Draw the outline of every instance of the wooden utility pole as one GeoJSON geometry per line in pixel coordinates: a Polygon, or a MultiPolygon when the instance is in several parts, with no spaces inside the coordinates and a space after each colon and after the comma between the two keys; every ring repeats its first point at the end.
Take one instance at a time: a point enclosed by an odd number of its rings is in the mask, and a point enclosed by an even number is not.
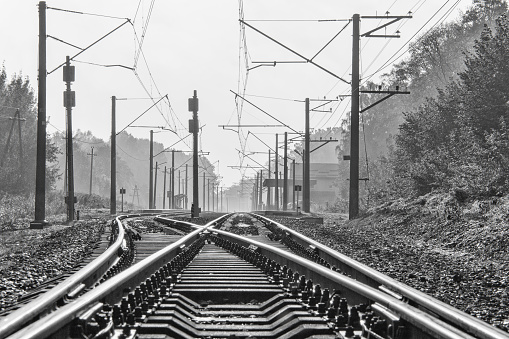
{"type": "Polygon", "coordinates": [[[10,143],[11,137],[13,133],[14,126],[17,120],[18,126],[18,139],[19,145],[18,150],[19,148],[18,162],[19,170],[16,176],[17,178],[17,185],[21,185],[21,180],[25,177],[25,173],[23,157],[23,150],[21,130],[21,122],[27,119],[21,118],[20,111],[21,110],[17,109],[13,117],[9,118],[12,122],[11,126],[7,140],[2,157],[0,161],[0,168],[3,167],[6,158],[8,154],[10,143]]]}
{"type": "Polygon", "coordinates": [[[46,153],[46,82],[47,78],[46,59],[46,1],[40,1],[38,6],[39,10],[39,35],[38,58],[38,107],[37,130],[37,145],[36,168],[35,201],[35,220],[30,223],[30,228],[35,229],[40,229],[49,223],[45,219],[45,201],[46,153]]]}
{"type": "Polygon", "coordinates": [[[91,153],[88,153],[86,154],[91,156],[90,177],[89,194],[90,195],[92,194],[92,190],[93,172],[93,160],[95,155],[96,157],[96,154],[94,154],[94,148],[92,145],[91,149],[91,153]]]}
{"type": "Polygon", "coordinates": [[[19,144],[19,175],[23,174],[23,160],[22,162],[23,156],[22,144],[21,127],[21,121],[25,121],[27,119],[21,118],[19,109],[16,109],[14,116],[9,118],[12,122],[7,140],[3,153],[2,157],[0,160],[0,168],[3,167],[4,162],[7,156],[9,149],[11,137],[12,136],[15,123],[18,122],[19,144]]]}
{"type": "Polygon", "coordinates": [[[150,209],[154,208],[153,199],[153,130],[150,130],[150,134],[149,155],[149,209],[150,209]]]}

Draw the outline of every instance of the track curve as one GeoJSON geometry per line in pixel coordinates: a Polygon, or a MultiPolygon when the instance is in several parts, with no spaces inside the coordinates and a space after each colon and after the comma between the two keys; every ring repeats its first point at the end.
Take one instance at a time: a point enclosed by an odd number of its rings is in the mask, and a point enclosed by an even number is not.
{"type": "Polygon", "coordinates": [[[261,216],[246,213],[221,216],[203,226],[162,217],[154,218],[158,222],[193,231],[178,240],[112,277],[72,302],[59,308],[49,319],[43,319],[25,327],[8,338],[46,338],[55,335],[66,338],[223,338],[227,337],[292,338],[509,338],[508,334],[450,307],[445,307],[429,296],[419,293],[285,227],[261,216]]]}

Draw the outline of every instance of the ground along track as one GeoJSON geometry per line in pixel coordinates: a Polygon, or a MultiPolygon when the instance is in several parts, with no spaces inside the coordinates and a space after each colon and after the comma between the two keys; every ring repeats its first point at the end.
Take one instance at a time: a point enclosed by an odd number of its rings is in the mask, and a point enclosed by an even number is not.
{"type": "MultiPolygon", "coordinates": [[[[218,338],[246,337],[253,338],[487,338],[509,338],[507,334],[458,311],[456,315],[457,322],[448,320],[438,314],[442,305],[436,304],[433,312],[428,312],[434,301],[429,297],[426,305],[417,302],[415,298],[410,301],[387,288],[377,288],[380,284],[363,269],[337,259],[335,254],[316,244],[310,243],[306,246],[305,240],[282,226],[257,216],[244,214],[219,218],[203,228],[199,227],[177,241],[107,280],[78,299],[54,312],[50,318],[25,327],[10,338],[43,338],[53,336],[67,338],[218,338]],[[340,271],[365,279],[372,280],[365,285],[340,271]],[[466,318],[471,320],[470,326],[462,326],[466,318]],[[295,253],[280,243],[285,242],[295,253]]],[[[399,290],[407,293],[401,285],[399,290]]],[[[175,221],[166,220],[170,225],[175,221]]],[[[447,309],[450,314],[455,310],[447,309]]]]}
{"type": "MultiPolygon", "coordinates": [[[[89,256],[72,270],[48,280],[29,293],[20,298],[18,303],[0,313],[0,339],[38,318],[49,313],[54,309],[71,301],[94,286],[108,279],[125,268],[177,240],[191,230],[191,226],[181,222],[176,228],[165,226],[154,227],[154,222],[146,223],[144,219],[151,214],[140,214],[122,215],[107,225],[103,234],[89,256]],[[158,240],[151,241],[154,237],[158,240]],[[139,244],[139,250],[135,246],[139,244]]],[[[166,211],[167,215],[176,216],[190,214],[184,211],[166,211]]]]}

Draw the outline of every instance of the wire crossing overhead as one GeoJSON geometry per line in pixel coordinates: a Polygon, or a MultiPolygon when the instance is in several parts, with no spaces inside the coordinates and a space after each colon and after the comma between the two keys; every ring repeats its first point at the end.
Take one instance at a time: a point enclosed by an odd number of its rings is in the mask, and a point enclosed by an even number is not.
{"type": "Polygon", "coordinates": [[[398,87],[397,85],[395,90],[361,90],[360,93],[378,94],[383,93],[388,95],[380,99],[366,107],[361,110],[360,109],[360,113],[363,113],[371,108],[388,99],[394,95],[399,94],[410,94],[410,92],[408,91],[399,91],[399,85],[398,87]]]}
{"type": "Polygon", "coordinates": [[[298,134],[302,134],[300,133],[288,125],[284,123],[280,120],[275,117],[262,109],[240,95],[231,90],[229,91],[236,95],[236,97],[239,97],[244,101],[248,103],[259,110],[278,122],[280,123],[294,132],[298,134]]]}
{"type": "Polygon", "coordinates": [[[310,153],[311,153],[317,150],[322,147],[331,142],[337,142],[340,140],[336,139],[332,139],[332,137],[328,140],[310,140],[310,142],[321,142],[322,144],[318,146],[311,150],[310,149],[310,153]]]}
{"type": "MultiPolygon", "coordinates": [[[[71,61],[78,56],[99,42],[123,26],[128,23],[132,24],[130,20],[126,18],[126,21],[109,32],[88,46],[84,48],[79,52],[70,58],[71,61]]],[[[60,68],[61,67],[65,65],[65,62],[64,62],[46,74],[48,74],[48,75],[54,72],[60,68]]]]}
{"type": "MultiPolygon", "coordinates": [[[[347,84],[351,83],[332,72],[321,66],[313,61],[313,58],[315,57],[334,39],[339,33],[332,39],[328,42],[326,46],[320,50],[314,57],[309,59],[278,41],[249,24],[245,21],[241,19],[239,19],[240,22],[245,25],[249,27],[258,33],[262,35],[272,41],[306,61],[306,62],[311,64],[315,66],[336,78],[342,81],[347,84]]],[[[340,32],[341,33],[342,29],[340,32]]]]}
{"type": "Polygon", "coordinates": [[[153,105],[152,105],[142,113],[135,119],[120,131],[116,134],[118,135],[119,134],[129,127],[153,107],[155,106],[162,100],[166,97],[168,96],[166,95],[157,100],[153,105]]]}
{"type": "Polygon", "coordinates": [[[361,35],[361,37],[373,37],[394,38],[400,38],[399,34],[394,35],[390,35],[382,34],[384,35],[379,35],[371,34],[379,30],[399,21],[406,18],[412,18],[412,16],[363,16],[360,18],[365,19],[395,19],[361,35]]]}

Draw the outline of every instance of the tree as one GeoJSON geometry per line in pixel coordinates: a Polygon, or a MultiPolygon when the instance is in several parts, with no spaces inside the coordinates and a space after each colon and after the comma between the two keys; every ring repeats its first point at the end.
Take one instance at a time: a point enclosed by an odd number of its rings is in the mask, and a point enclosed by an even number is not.
{"type": "Polygon", "coordinates": [[[467,55],[465,61],[465,70],[459,73],[459,81],[451,83],[434,98],[429,98],[416,110],[405,114],[405,121],[400,127],[400,133],[396,139],[397,148],[396,152],[395,171],[400,176],[407,174],[412,184],[412,191],[416,194],[423,194],[438,188],[444,190],[459,187],[474,195],[483,194],[497,194],[507,190],[508,180],[505,174],[509,168],[509,151],[507,147],[507,127],[509,92],[509,67],[505,64],[509,57],[509,20],[504,13],[496,20],[495,33],[486,25],[479,38],[475,43],[473,52],[467,55]]]}
{"type": "MultiPolygon", "coordinates": [[[[16,194],[29,194],[34,192],[35,188],[36,148],[37,120],[36,99],[28,78],[14,74],[12,80],[8,81],[4,66],[0,72],[0,153],[2,164],[0,171],[0,192],[4,192],[16,194]],[[18,118],[21,118],[21,138],[19,136],[18,118]],[[19,117],[15,117],[15,112],[19,110],[19,117]],[[21,146],[19,141],[21,139],[21,146]]],[[[46,180],[46,186],[48,190],[52,189],[59,175],[56,165],[58,150],[51,141],[47,139],[47,150],[46,157],[47,161],[46,180]]]]}

